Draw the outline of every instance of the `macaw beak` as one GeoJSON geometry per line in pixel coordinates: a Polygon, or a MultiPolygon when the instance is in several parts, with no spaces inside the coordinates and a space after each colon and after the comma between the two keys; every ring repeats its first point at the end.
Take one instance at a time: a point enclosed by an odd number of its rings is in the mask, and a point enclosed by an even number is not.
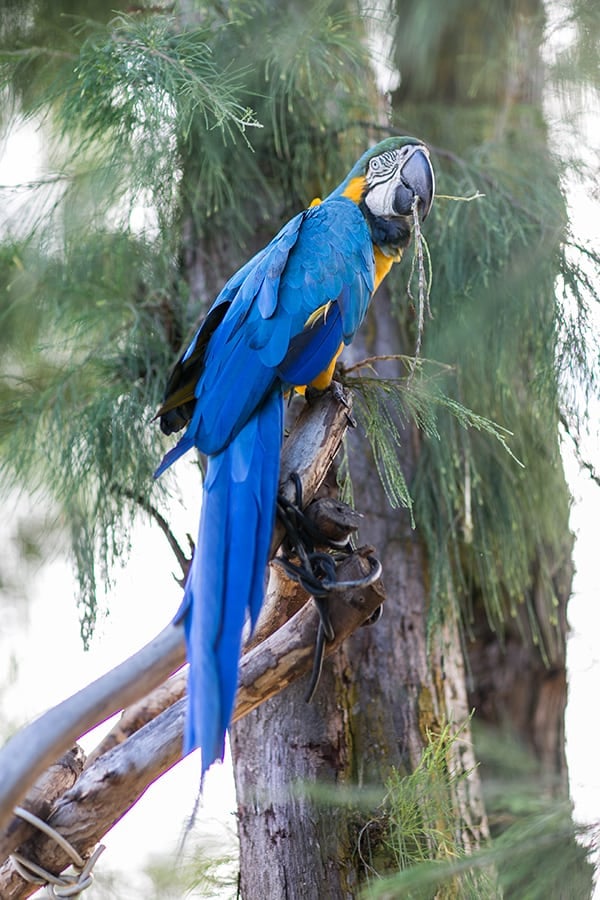
{"type": "Polygon", "coordinates": [[[398,215],[406,216],[411,213],[415,196],[419,199],[418,210],[419,217],[422,222],[429,212],[433,201],[435,189],[435,178],[427,148],[421,145],[414,145],[413,151],[401,168],[401,182],[396,189],[394,201],[394,209],[398,215]]]}

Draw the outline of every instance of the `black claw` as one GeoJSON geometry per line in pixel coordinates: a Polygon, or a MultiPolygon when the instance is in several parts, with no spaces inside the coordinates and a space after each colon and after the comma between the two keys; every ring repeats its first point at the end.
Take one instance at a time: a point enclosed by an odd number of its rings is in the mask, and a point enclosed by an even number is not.
{"type": "Polygon", "coordinates": [[[376,608],[374,612],[363,622],[363,626],[370,626],[375,624],[381,619],[383,612],[383,604],[376,608]]]}
{"type": "Polygon", "coordinates": [[[321,623],[318,628],[311,677],[305,696],[305,702],[310,703],[313,698],[320,679],[324,657],[325,637],[321,623]]]}
{"type": "Polygon", "coordinates": [[[346,416],[349,426],[353,428],[357,426],[357,423],[351,412],[351,406],[347,399],[342,386],[339,382],[332,381],[330,387],[333,397],[346,408],[346,416]]]}
{"type": "Polygon", "coordinates": [[[294,471],[290,475],[290,480],[293,482],[295,490],[295,504],[300,511],[303,507],[303,491],[302,482],[298,473],[294,471]]]}
{"type": "Polygon", "coordinates": [[[313,596],[320,618],[320,625],[327,641],[332,642],[335,638],[335,632],[332,625],[328,607],[328,599],[325,597],[319,597],[313,596]]]}

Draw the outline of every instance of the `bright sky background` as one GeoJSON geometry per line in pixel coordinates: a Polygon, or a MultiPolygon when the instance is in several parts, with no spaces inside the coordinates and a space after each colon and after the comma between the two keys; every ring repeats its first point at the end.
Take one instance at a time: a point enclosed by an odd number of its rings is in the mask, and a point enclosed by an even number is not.
{"type": "MultiPolygon", "coordinates": [[[[14,603],[10,597],[0,599],[3,623],[0,635],[0,687],[7,685],[1,696],[3,718],[22,724],[61,700],[138,649],[164,627],[179,605],[180,591],[171,574],[176,567],[163,535],[148,523],[140,523],[133,534],[134,553],[111,594],[111,616],[100,622],[89,653],[82,652],[75,606],[75,588],[69,563],[59,558],[40,567],[33,580],[27,605],[14,603]]],[[[579,472],[568,450],[564,460],[574,497],[572,527],[577,537],[575,552],[576,577],[568,614],[572,630],[568,644],[569,702],[567,713],[567,749],[576,819],[584,823],[600,823],[600,773],[596,740],[589,735],[600,689],[600,577],[598,563],[598,515],[600,511],[600,489],[579,472]]],[[[157,782],[104,841],[108,848],[98,867],[124,871],[127,885],[120,893],[120,900],[143,896],[144,882],[135,870],[154,852],[175,852],[183,819],[191,812],[198,786],[199,762],[194,754],[157,782]]],[[[218,848],[231,845],[235,827],[233,815],[235,805],[231,766],[214,766],[207,776],[204,803],[196,833],[211,836],[218,848]]],[[[0,151],[0,184],[17,184],[38,177],[38,136],[31,125],[12,131],[9,142],[0,151]]],[[[185,479],[192,498],[189,510],[174,508],[173,526],[177,534],[196,533],[199,495],[195,468],[184,460],[178,464],[178,479],[185,479]]],[[[597,202],[574,190],[571,199],[578,232],[600,238],[597,202]]],[[[16,514],[27,515],[27,505],[16,501],[0,517],[0,546],[10,549],[10,531],[16,514]]],[[[87,752],[97,743],[96,735],[82,741],[87,752]]],[[[12,560],[17,575],[20,564],[13,549],[12,560]]],[[[598,460],[598,447],[592,444],[590,456],[598,460]]]]}

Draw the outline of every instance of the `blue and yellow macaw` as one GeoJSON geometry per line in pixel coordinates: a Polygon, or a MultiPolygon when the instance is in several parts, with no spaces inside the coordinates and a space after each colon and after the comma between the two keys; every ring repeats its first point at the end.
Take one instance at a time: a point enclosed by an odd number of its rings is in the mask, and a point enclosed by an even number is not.
{"type": "Polygon", "coordinates": [[[214,760],[223,757],[225,735],[234,705],[243,626],[247,615],[254,627],[261,607],[275,513],[283,423],[283,395],[291,389],[310,385],[322,390],[329,386],[339,354],[353,339],[377,287],[410,242],[414,202],[422,220],[428,213],[434,196],[434,176],[426,146],[412,137],[391,137],[363,154],[344,181],[323,201],[315,203],[295,217],[225,284],[190,344],[174,367],[158,417],[165,435],[187,428],[177,445],[166,454],[155,474],[156,478],[192,446],[208,456],[198,540],[186,582],[183,602],[175,620],[184,624],[189,665],[188,700],[184,752],[201,747],[202,777],[214,760]]]}

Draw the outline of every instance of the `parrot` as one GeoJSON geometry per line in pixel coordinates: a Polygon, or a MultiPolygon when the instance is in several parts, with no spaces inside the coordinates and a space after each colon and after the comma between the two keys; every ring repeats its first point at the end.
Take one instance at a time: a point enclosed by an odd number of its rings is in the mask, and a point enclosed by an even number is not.
{"type": "Polygon", "coordinates": [[[270,545],[276,512],[285,397],[292,391],[326,390],[331,383],[339,354],[353,339],[364,318],[375,290],[411,241],[414,204],[421,222],[428,216],[434,197],[435,181],[428,147],[417,138],[392,136],[367,150],[336,189],[293,217],[272,240],[227,281],[168,377],[164,400],[156,415],[165,436],[185,430],[178,442],[165,455],[155,473],[156,478],[192,447],[207,457],[197,540],[175,623],[183,624],[189,668],[183,753],[201,750],[201,780],[214,761],[223,759],[226,734],[234,707],[243,630],[247,619],[254,628],[262,605],[270,545]]]}

